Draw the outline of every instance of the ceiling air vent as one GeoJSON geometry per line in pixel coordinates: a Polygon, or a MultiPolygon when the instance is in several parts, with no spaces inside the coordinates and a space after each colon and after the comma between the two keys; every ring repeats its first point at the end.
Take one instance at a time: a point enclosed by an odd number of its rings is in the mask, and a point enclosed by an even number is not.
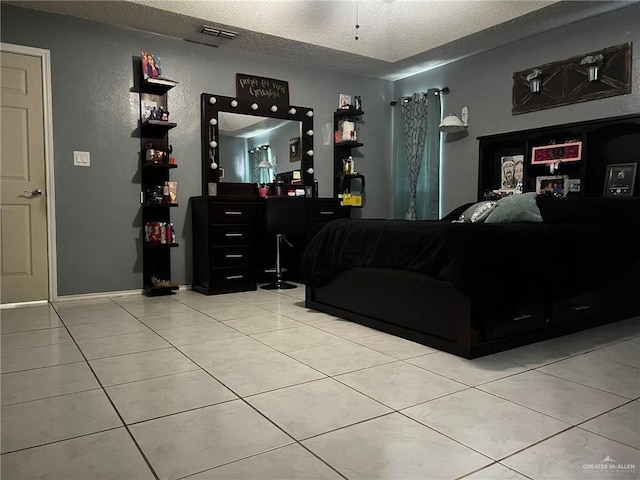
{"type": "Polygon", "coordinates": [[[237,33],[219,28],[203,25],[199,31],[184,39],[185,40],[211,46],[218,47],[223,45],[236,37],[237,33]]]}
{"type": "Polygon", "coordinates": [[[223,30],[209,26],[203,25],[202,29],[201,29],[200,33],[211,36],[216,37],[220,37],[229,40],[235,38],[236,34],[235,32],[223,30]]]}

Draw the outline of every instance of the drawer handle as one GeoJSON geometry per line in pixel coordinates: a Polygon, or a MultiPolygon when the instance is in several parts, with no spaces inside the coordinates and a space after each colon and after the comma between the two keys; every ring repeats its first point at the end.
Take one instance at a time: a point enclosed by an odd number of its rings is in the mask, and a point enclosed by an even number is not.
{"type": "Polygon", "coordinates": [[[512,321],[518,321],[531,318],[534,316],[531,314],[522,314],[518,316],[513,318],[512,321]]]}
{"type": "Polygon", "coordinates": [[[226,279],[229,280],[241,279],[244,278],[244,275],[229,275],[231,276],[226,276],[226,279]]]}
{"type": "Polygon", "coordinates": [[[577,306],[572,306],[572,308],[574,311],[578,311],[587,310],[591,308],[589,305],[581,305],[577,306]]]}
{"type": "Polygon", "coordinates": [[[225,211],[225,215],[242,215],[242,212],[240,211],[225,211]]]}
{"type": "Polygon", "coordinates": [[[241,233],[227,233],[226,232],[225,237],[241,237],[244,235],[241,233]]]}
{"type": "Polygon", "coordinates": [[[320,215],[333,215],[336,213],[333,211],[320,211],[320,215]]]}
{"type": "Polygon", "coordinates": [[[227,254],[226,253],[225,258],[243,258],[243,254],[227,254]]]}

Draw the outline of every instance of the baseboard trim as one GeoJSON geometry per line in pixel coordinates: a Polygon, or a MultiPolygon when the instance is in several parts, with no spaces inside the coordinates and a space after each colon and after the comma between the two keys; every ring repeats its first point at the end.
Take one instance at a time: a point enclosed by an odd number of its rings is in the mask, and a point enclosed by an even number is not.
{"type": "MultiPolygon", "coordinates": [[[[100,299],[118,297],[125,297],[139,295],[143,295],[144,291],[136,289],[137,290],[129,290],[106,292],[101,292],[85,294],[79,294],[59,296],[55,303],[69,302],[72,301],[85,300],[100,299]]],[[[191,290],[191,285],[180,285],[178,289],[182,291],[191,290]]]]}
{"type": "Polygon", "coordinates": [[[34,306],[45,305],[49,303],[47,300],[41,300],[39,301],[33,301],[13,303],[1,304],[0,306],[0,310],[7,309],[17,308],[29,306],[34,306]]]}

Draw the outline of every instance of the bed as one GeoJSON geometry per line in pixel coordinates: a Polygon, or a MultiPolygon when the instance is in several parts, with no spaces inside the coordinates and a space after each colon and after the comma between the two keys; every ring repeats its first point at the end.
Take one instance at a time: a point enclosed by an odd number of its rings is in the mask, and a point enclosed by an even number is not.
{"type": "Polygon", "coordinates": [[[480,221],[454,221],[475,205],[465,204],[440,221],[423,221],[343,219],[330,222],[310,242],[302,258],[302,271],[306,289],[306,306],[467,358],[472,358],[554,337],[640,314],[640,198],[557,198],[524,194],[509,207],[515,214],[503,221],[488,223],[498,208],[480,221]],[[539,218],[533,219],[520,215],[525,196],[539,218]]]}

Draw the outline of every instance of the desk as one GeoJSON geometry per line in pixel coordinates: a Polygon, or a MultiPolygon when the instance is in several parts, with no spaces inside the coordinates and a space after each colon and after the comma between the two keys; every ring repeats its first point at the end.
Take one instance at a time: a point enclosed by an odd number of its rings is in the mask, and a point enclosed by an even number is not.
{"type": "MultiPolygon", "coordinates": [[[[256,281],[264,282],[271,281],[261,273],[268,268],[272,268],[275,256],[275,239],[266,235],[264,199],[256,196],[230,196],[204,197],[191,197],[193,228],[193,290],[209,295],[252,290],[256,290],[256,281]]],[[[284,265],[288,271],[287,279],[299,281],[299,260],[307,244],[325,223],[335,219],[349,217],[350,210],[340,206],[339,201],[331,198],[309,198],[305,200],[307,211],[307,221],[305,235],[290,239],[295,247],[284,255],[284,265]]]]}

